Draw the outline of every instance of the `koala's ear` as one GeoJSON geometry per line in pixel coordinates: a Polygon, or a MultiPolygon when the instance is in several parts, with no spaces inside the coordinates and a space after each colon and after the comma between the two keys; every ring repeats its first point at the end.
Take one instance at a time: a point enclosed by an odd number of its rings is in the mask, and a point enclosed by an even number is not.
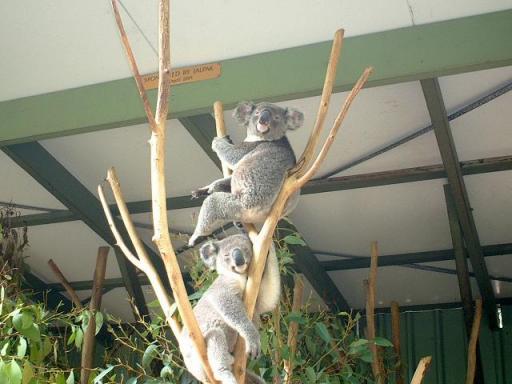
{"type": "Polygon", "coordinates": [[[201,258],[205,265],[212,269],[216,268],[215,267],[216,256],[218,252],[218,246],[213,242],[209,242],[205,244],[200,248],[200,254],[201,258]]]}
{"type": "Polygon", "coordinates": [[[238,122],[242,124],[246,124],[248,122],[251,115],[255,107],[255,104],[251,102],[245,102],[245,101],[239,103],[233,112],[233,116],[238,122]]]}
{"type": "Polygon", "coordinates": [[[286,112],[286,124],[288,129],[294,130],[302,126],[304,121],[304,117],[303,113],[293,108],[289,108],[286,112]]]}

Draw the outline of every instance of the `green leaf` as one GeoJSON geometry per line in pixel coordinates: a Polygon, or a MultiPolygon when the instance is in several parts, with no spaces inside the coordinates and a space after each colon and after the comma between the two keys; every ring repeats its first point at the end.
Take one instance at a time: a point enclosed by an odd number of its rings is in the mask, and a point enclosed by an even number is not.
{"type": "Polygon", "coordinates": [[[126,384],[137,384],[137,378],[135,377],[131,377],[133,378],[129,378],[126,382],[126,384]]]}
{"type": "Polygon", "coordinates": [[[14,326],[16,330],[20,332],[25,329],[27,329],[31,327],[34,321],[34,318],[32,314],[26,311],[15,314],[12,321],[14,326]]]}
{"type": "Polygon", "coordinates": [[[5,373],[9,380],[7,383],[12,384],[21,384],[22,380],[22,371],[20,367],[16,361],[12,360],[10,363],[6,364],[3,368],[3,372],[5,373]]]}
{"type": "Polygon", "coordinates": [[[104,318],[102,313],[98,311],[95,315],[95,322],[96,324],[95,335],[97,335],[101,329],[103,325],[103,320],[104,318]]]}
{"type": "Polygon", "coordinates": [[[389,340],[382,337],[375,337],[374,342],[377,345],[383,347],[393,347],[393,345],[389,340]]]}
{"type": "Polygon", "coordinates": [[[316,383],[317,381],[317,377],[314,368],[309,366],[309,367],[306,368],[305,372],[309,383],[316,383]]]}
{"type": "Polygon", "coordinates": [[[59,373],[56,377],[55,379],[56,383],[57,384],[66,384],[66,380],[64,375],[61,373],[59,373]]]}
{"type": "Polygon", "coordinates": [[[27,342],[25,338],[21,337],[20,337],[17,348],[17,356],[21,358],[25,356],[27,348],[27,342]]]}
{"type": "Polygon", "coordinates": [[[104,370],[97,376],[96,376],[94,380],[94,384],[101,384],[104,377],[114,369],[114,366],[110,365],[112,366],[109,366],[104,370]]]}
{"type": "Polygon", "coordinates": [[[369,344],[367,339],[359,339],[354,341],[350,344],[350,348],[354,348],[369,344]]]}
{"type": "Polygon", "coordinates": [[[319,323],[315,323],[315,329],[318,335],[327,343],[329,343],[332,339],[332,338],[327,328],[324,323],[317,322],[319,323]]]}
{"type": "MultiPolygon", "coordinates": [[[[160,377],[163,378],[169,377],[173,377],[173,371],[170,365],[165,365],[162,369],[160,373],[160,377]]],[[[136,384],[136,381],[135,382],[136,384]]]]}
{"type": "Polygon", "coordinates": [[[41,356],[43,360],[52,350],[52,346],[51,339],[48,337],[44,337],[42,344],[41,352],[41,356]]]}
{"type": "Polygon", "coordinates": [[[72,328],[72,332],[68,339],[67,344],[68,346],[72,344],[74,341],[75,340],[78,327],[73,326],[72,328]]]}
{"type": "Polygon", "coordinates": [[[0,350],[0,356],[6,356],[10,345],[9,340],[7,340],[0,350]]]}
{"type": "Polygon", "coordinates": [[[25,361],[25,362],[22,375],[22,384],[29,384],[32,379],[33,379],[35,375],[34,374],[33,368],[30,362],[29,361],[25,361]]]}
{"type": "Polygon", "coordinates": [[[306,322],[301,312],[290,312],[287,316],[286,314],[285,320],[289,323],[293,321],[299,324],[305,324],[306,322]]]}
{"type": "Polygon", "coordinates": [[[84,334],[82,329],[81,328],[77,328],[75,340],[74,339],[76,348],[80,350],[82,345],[83,337],[84,334]]]}
{"type": "Polygon", "coordinates": [[[373,355],[371,351],[370,350],[366,350],[360,357],[360,359],[368,363],[374,362],[373,361],[373,355]]]}
{"type": "Polygon", "coordinates": [[[26,337],[32,341],[38,342],[42,339],[41,338],[39,327],[37,324],[32,324],[29,328],[23,329],[19,331],[22,335],[26,337]]]}
{"type": "Polygon", "coordinates": [[[5,298],[5,290],[4,286],[1,286],[0,289],[0,316],[2,315],[3,311],[3,305],[5,298]]]}
{"type": "Polygon", "coordinates": [[[157,349],[158,349],[157,345],[153,344],[150,344],[146,349],[144,352],[142,359],[142,364],[143,368],[147,369],[153,360],[157,355],[158,353],[157,349]]]}
{"type": "Polygon", "coordinates": [[[74,374],[74,373],[72,369],[67,379],[66,380],[66,384],[73,384],[75,383],[74,374]]]}
{"type": "Polygon", "coordinates": [[[156,299],[152,301],[148,303],[147,302],[147,307],[152,308],[159,308],[160,306],[159,300],[157,299],[156,299]]]}
{"type": "Polygon", "coordinates": [[[291,234],[284,237],[283,240],[286,244],[306,246],[306,244],[302,238],[296,234],[291,234]]]}

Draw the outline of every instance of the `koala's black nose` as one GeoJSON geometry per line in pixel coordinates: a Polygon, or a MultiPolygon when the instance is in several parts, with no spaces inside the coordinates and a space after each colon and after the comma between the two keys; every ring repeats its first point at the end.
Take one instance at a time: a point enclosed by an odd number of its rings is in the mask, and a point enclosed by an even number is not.
{"type": "Polygon", "coordinates": [[[271,120],[271,113],[269,110],[265,109],[264,110],[260,112],[260,116],[259,121],[260,124],[268,125],[271,120]]]}
{"type": "Polygon", "coordinates": [[[238,248],[236,248],[232,251],[232,255],[236,266],[242,266],[244,263],[245,265],[245,259],[244,259],[242,251],[238,248]]]}

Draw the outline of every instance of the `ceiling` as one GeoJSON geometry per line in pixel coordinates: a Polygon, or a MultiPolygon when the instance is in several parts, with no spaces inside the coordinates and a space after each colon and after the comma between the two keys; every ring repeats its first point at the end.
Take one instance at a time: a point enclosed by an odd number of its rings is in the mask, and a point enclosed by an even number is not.
{"type": "MultiPolygon", "coordinates": [[[[216,61],[329,40],[336,29],[343,25],[348,37],[512,8],[512,1],[456,1],[396,0],[385,2],[376,0],[248,2],[225,0],[219,1],[173,1],[172,21],[173,67],[216,61]]],[[[69,2],[61,0],[49,2],[4,0],[0,4],[0,50],[7,53],[0,62],[0,102],[129,77],[129,72],[108,1],[69,2]]],[[[377,240],[382,255],[452,248],[443,189],[446,179],[424,181],[305,195],[290,217],[312,249],[356,256],[368,256],[371,241],[377,240]]],[[[127,202],[150,199],[148,127],[142,124],[41,140],[41,145],[94,195],[109,166],[116,166],[127,202]]],[[[419,80],[365,89],[360,93],[320,172],[320,176],[430,124],[430,117],[419,80]]],[[[56,282],[46,262],[53,258],[70,281],[92,280],[97,247],[106,243],[82,221],[32,226],[29,231],[30,245],[28,261],[34,273],[46,282],[56,282]]],[[[463,161],[512,154],[512,137],[510,129],[512,94],[508,93],[452,121],[451,127],[459,159],[463,161]]],[[[512,170],[468,176],[464,178],[481,244],[512,243],[512,170]]],[[[460,301],[456,276],[396,266],[379,268],[377,305],[387,307],[392,299],[403,305],[418,305],[460,301]]],[[[220,171],[179,121],[173,118],[168,125],[167,158],[167,185],[169,197],[182,196],[220,176],[220,171]]],[[[512,66],[438,78],[448,114],[512,81],[512,66]]],[[[403,145],[345,171],[339,175],[353,175],[443,163],[434,134],[429,132],[403,145]]],[[[133,20],[123,11],[128,33],[142,73],[155,71],[157,58],[142,32],[155,47],[157,38],[156,0],[123,0],[133,20]]],[[[67,209],[6,155],[0,152],[0,180],[9,180],[0,186],[0,200],[50,209],[67,209]]],[[[367,269],[328,272],[351,307],[362,308],[364,304],[362,281],[369,274],[367,269]]],[[[284,101],[278,104],[299,108],[305,115],[305,127],[288,135],[296,153],[301,153],[307,141],[319,103],[319,96],[284,101]]],[[[124,288],[118,288],[105,294],[103,308],[127,319],[132,317],[124,288]]],[[[188,232],[193,230],[198,207],[168,211],[171,229],[188,232]]],[[[510,255],[485,258],[490,275],[512,278],[510,255]]],[[[326,126],[330,126],[345,96],[344,92],[333,95],[326,126]]],[[[244,135],[226,110],[225,117],[227,129],[234,141],[242,140],[244,135]]],[[[494,281],[493,286],[497,298],[512,297],[512,283],[494,281]]],[[[107,266],[107,278],[117,278],[121,275],[112,251],[107,266]]],[[[134,215],[138,223],[151,224],[150,213],[134,215]]],[[[428,264],[453,269],[453,260],[428,264]]],[[[144,240],[150,245],[151,231],[141,229],[144,240]]],[[[149,286],[143,290],[149,302],[154,299],[149,286]]],[[[317,254],[320,261],[334,258],[317,254]]],[[[25,208],[23,214],[39,213],[25,208]]],[[[479,292],[475,283],[472,292],[479,292]]]]}

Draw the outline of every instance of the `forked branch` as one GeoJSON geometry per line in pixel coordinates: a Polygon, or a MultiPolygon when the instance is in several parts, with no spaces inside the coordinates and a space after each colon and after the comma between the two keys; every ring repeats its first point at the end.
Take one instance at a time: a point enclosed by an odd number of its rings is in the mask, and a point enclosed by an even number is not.
{"type": "MultiPolygon", "coordinates": [[[[343,37],[343,30],[336,32],[334,39],[322,96],[316,123],[305,150],[297,166],[291,170],[281,189],[269,215],[258,234],[253,225],[244,223],[249,232],[253,245],[253,260],[249,267],[248,276],[244,299],[249,318],[254,317],[254,310],[266,262],[266,258],[272,241],[272,235],[283,212],[288,198],[305,184],[316,172],[325,158],[353,100],[362,88],[373,70],[369,68],[366,69],[349,94],[318,156],[308,169],[315,152],[325,117],[336,74],[336,65],[338,61],[341,49],[343,37]]],[[[233,370],[238,382],[242,384],[245,380],[245,374],[246,358],[243,338],[238,338],[235,350],[235,361],[233,370]]],[[[217,134],[220,138],[225,135],[222,106],[221,102],[216,102],[214,106],[217,129],[217,134]]]]}
{"type": "MultiPolygon", "coordinates": [[[[152,207],[154,230],[153,240],[161,255],[169,281],[174,294],[178,310],[183,322],[189,333],[209,381],[212,383],[216,382],[207,359],[206,346],[203,337],[189,301],[178,262],[170,239],[167,215],[165,179],[165,127],[168,111],[168,101],[171,82],[169,16],[169,0],[160,0],[159,5],[159,80],[156,118],[152,112],[137,65],[122,22],[117,5],[117,0],[111,0],[116,20],[130,65],[151,129],[150,149],[151,153],[151,177],[152,207]]],[[[154,289],[160,304],[177,339],[180,339],[180,326],[170,313],[170,303],[161,280],[150,260],[134,228],[124,201],[115,172],[111,169],[107,178],[119,207],[124,224],[136,251],[137,256],[133,255],[123,241],[117,229],[105,199],[101,186],[99,188],[100,197],[110,226],[118,244],[128,259],[137,267],[146,273],[154,289]]]]}

